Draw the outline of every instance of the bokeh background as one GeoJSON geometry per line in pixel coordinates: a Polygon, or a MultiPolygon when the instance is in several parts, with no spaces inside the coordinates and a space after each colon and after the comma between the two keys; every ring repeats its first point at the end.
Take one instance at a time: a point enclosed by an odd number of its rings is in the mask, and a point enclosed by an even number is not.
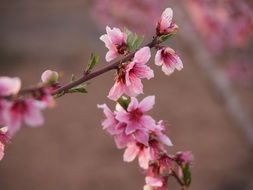
{"type": "MultiPolygon", "coordinates": [[[[44,70],[49,69],[60,71],[62,76],[62,82],[67,82],[73,72],[77,76],[81,74],[91,52],[98,52],[101,56],[100,67],[106,64],[104,60],[105,50],[103,43],[99,40],[99,36],[104,33],[104,25],[119,26],[124,25],[131,29],[135,30],[149,38],[154,30],[155,23],[163,9],[169,6],[173,8],[175,13],[175,20],[180,27],[178,35],[170,41],[169,45],[179,53],[184,63],[184,69],[168,77],[163,74],[159,68],[155,66],[152,59],[149,63],[155,71],[156,78],[144,82],[144,89],[145,95],[156,94],[156,105],[151,113],[157,120],[163,119],[170,123],[168,134],[174,143],[174,147],[168,149],[172,153],[181,150],[191,150],[195,156],[195,161],[192,169],[193,173],[193,180],[191,189],[198,190],[253,190],[253,155],[252,151],[253,143],[253,125],[252,121],[253,111],[253,81],[251,77],[252,55],[252,42],[250,37],[247,38],[247,45],[232,49],[220,49],[215,51],[207,45],[208,39],[199,29],[194,19],[192,5],[186,5],[184,1],[156,1],[148,0],[134,1],[92,0],[88,1],[76,0],[69,1],[65,0],[13,0],[9,1],[0,1],[0,76],[19,76],[23,82],[23,86],[28,86],[40,81],[40,75],[44,70]],[[234,55],[249,62],[243,69],[239,66],[232,78],[228,61],[235,60],[234,55]]],[[[57,100],[57,105],[54,109],[45,111],[46,122],[43,127],[35,129],[23,127],[6,150],[6,156],[0,164],[0,190],[7,190],[68,190],[141,189],[144,183],[144,178],[136,162],[128,164],[122,161],[122,151],[117,150],[111,137],[103,131],[100,123],[103,117],[101,110],[97,109],[96,104],[105,102],[113,106],[106,96],[113,83],[114,73],[110,72],[91,81],[88,86],[88,94],[81,94],[67,95],[57,100]]],[[[180,189],[172,179],[170,189],[180,189]]]]}

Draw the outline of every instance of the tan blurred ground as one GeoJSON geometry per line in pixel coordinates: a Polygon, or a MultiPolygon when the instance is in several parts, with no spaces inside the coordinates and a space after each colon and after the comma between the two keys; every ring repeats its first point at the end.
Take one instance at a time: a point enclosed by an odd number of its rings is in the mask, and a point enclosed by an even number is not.
{"type": "MultiPolygon", "coordinates": [[[[56,109],[46,111],[46,122],[44,128],[32,129],[24,127],[8,147],[5,158],[0,164],[0,190],[77,190],[90,189],[94,190],[115,189],[127,190],[132,189],[142,189],[144,179],[136,163],[127,164],[122,162],[122,151],[117,150],[110,136],[101,129],[100,122],[103,117],[101,111],[96,108],[96,104],[105,102],[110,103],[106,96],[112,84],[113,73],[108,73],[92,81],[88,88],[89,94],[66,96],[58,100],[56,109]]],[[[145,81],[144,95],[156,94],[156,105],[152,113],[157,120],[164,119],[171,124],[169,135],[173,141],[175,146],[170,150],[172,153],[178,150],[191,150],[195,156],[195,163],[193,169],[193,177],[192,190],[249,190],[253,188],[252,183],[252,150],[234,121],[227,112],[222,101],[209,81],[205,73],[198,66],[192,55],[191,46],[176,37],[172,45],[181,54],[185,67],[182,72],[177,72],[169,77],[164,76],[158,67],[152,66],[155,70],[156,78],[150,81],[145,81]]],[[[64,81],[73,73],[81,73],[90,52],[97,51],[104,55],[103,45],[97,38],[103,33],[97,30],[88,15],[86,3],[79,0],[71,1],[35,1],[24,0],[0,2],[0,47],[1,51],[0,75],[19,76],[23,79],[25,87],[39,80],[40,73],[48,68],[63,71],[64,81]]],[[[179,189],[172,180],[172,189],[179,189]]],[[[101,66],[106,63],[100,62],[101,66]]]]}

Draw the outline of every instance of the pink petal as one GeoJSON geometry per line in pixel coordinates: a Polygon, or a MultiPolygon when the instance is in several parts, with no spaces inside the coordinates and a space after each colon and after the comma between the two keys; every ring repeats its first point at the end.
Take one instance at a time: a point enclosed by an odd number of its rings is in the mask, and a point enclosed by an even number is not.
{"type": "Polygon", "coordinates": [[[131,85],[131,81],[130,76],[132,73],[133,68],[134,68],[136,63],[134,62],[132,62],[126,65],[126,71],[125,78],[126,84],[127,86],[131,85]]]}
{"type": "Polygon", "coordinates": [[[163,30],[169,28],[171,26],[173,15],[173,10],[170,8],[166,8],[164,12],[162,13],[161,20],[161,24],[160,22],[161,26],[161,30],[163,30]]]}
{"type": "Polygon", "coordinates": [[[117,112],[115,117],[118,121],[126,123],[130,122],[129,121],[129,112],[128,114],[125,110],[121,110],[123,111],[117,112]]]}
{"type": "Polygon", "coordinates": [[[128,144],[133,142],[134,140],[132,136],[130,135],[125,135],[123,132],[122,134],[116,135],[115,134],[114,138],[117,148],[121,149],[126,147],[128,144]]]}
{"type": "Polygon", "coordinates": [[[156,124],[154,119],[150,116],[145,115],[143,116],[142,116],[139,122],[140,122],[142,126],[146,128],[146,129],[153,130],[156,128],[156,124]]]}
{"type": "Polygon", "coordinates": [[[160,178],[152,177],[149,176],[145,178],[146,185],[147,184],[148,184],[154,187],[161,187],[163,184],[162,180],[160,178]]]}
{"type": "Polygon", "coordinates": [[[141,127],[140,123],[136,122],[128,122],[125,132],[127,135],[131,134],[137,130],[141,128],[141,127]]]}
{"type": "Polygon", "coordinates": [[[152,69],[149,67],[143,64],[136,64],[134,68],[134,71],[135,75],[139,78],[147,78],[148,80],[154,77],[154,73],[152,69]]]}
{"type": "Polygon", "coordinates": [[[110,29],[107,25],[106,30],[108,35],[111,40],[112,43],[116,45],[116,44],[119,45],[123,43],[124,41],[124,33],[122,33],[120,29],[116,28],[110,29]]]}
{"type": "Polygon", "coordinates": [[[127,110],[129,111],[129,112],[134,110],[137,109],[139,104],[137,99],[135,97],[131,97],[131,102],[130,102],[127,110]]]}
{"type": "Polygon", "coordinates": [[[136,52],[134,57],[133,62],[136,62],[140,64],[144,64],[148,62],[151,56],[151,52],[149,47],[144,47],[142,48],[136,52]]]}
{"type": "Polygon", "coordinates": [[[168,137],[164,134],[161,133],[157,136],[159,140],[163,143],[168,146],[173,146],[173,145],[170,139],[168,138],[170,137],[168,137]]]}
{"type": "Polygon", "coordinates": [[[117,80],[111,89],[109,93],[108,98],[115,101],[118,100],[118,99],[123,93],[124,84],[122,82],[118,81],[117,80]]]}
{"type": "Polygon", "coordinates": [[[162,49],[161,49],[159,50],[158,50],[155,56],[155,64],[159,66],[163,65],[164,64],[162,58],[162,54],[161,56],[162,49]]]}
{"type": "Polygon", "coordinates": [[[140,150],[138,146],[134,143],[132,143],[128,145],[125,151],[123,156],[123,160],[126,162],[130,162],[134,160],[138,154],[140,150]]]}
{"type": "Polygon", "coordinates": [[[24,115],[24,120],[26,124],[32,127],[36,127],[42,125],[44,123],[44,119],[41,112],[42,107],[39,106],[41,106],[38,101],[29,101],[27,104],[28,108],[26,113],[24,115]]]}
{"type": "Polygon", "coordinates": [[[109,62],[116,58],[118,55],[118,53],[116,51],[110,50],[106,53],[106,57],[105,58],[107,62],[109,62]]]}
{"type": "Polygon", "coordinates": [[[144,148],[139,154],[138,160],[139,164],[140,167],[144,169],[148,169],[149,165],[150,157],[150,149],[148,148],[144,148]]]}
{"type": "Polygon", "coordinates": [[[146,146],[150,145],[149,144],[148,142],[149,140],[149,136],[148,132],[141,130],[137,130],[134,134],[136,141],[137,141],[145,145],[146,146]]]}
{"type": "Polygon", "coordinates": [[[0,77],[0,96],[7,96],[18,93],[21,87],[21,82],[19,78],[15,77],[16,78],[4,77],[0,77]]]}
{"type": "Polygon", "coordinates": [[[4,155],[4,143],[3,145],[0,141],[0,161],[3,159],[4,155]]]}
{"type": "Polygon", "coordinates": [[[116,48],[112,43],[107,34],[105,34],[101,36],[100,39],[100,40],[104,42],[106,47],[109,49],[107,50],[116,51],[116,48]]]}
{"type": "Polygon", "coordinates": [[[113,118],[114,116],[114,114],[106,104],[99,105],[98,103],[97,107],[100,109],[103,109],[103,112],[107,118],[113,118]]]}
{"type": "Polygon", "coordinates": [[[179,70],[183,69],[183,64],[179,56],[177,54],[176,59],[175,66],[178,71],[181,71],[179,70]]]}
{"type": "Polygon", "coordinates": [[[128,86],[126,86],[125,91],[125,93],[129,96],[134,96],[134,97],[138,95],[138,94],[142,94],[143,92],[143,85],[141,81],[142,80],[133,75],[131,75],[130,78],[131,84],[128,86]]]}
{"type": "Polygon", "coordinates": [[[169,75],[173,73],[175,69],[173,66],[169,66],[164,64],[162,67],[162,71],[167,75],[169,75]]]}
{"type": "Polygon", "coordinates": [[[139,107],[139,108],[142,112],[146,112],[152,109],[155,103],[155,96],[149,96],[145,98],[140,102],[139,107]]]}

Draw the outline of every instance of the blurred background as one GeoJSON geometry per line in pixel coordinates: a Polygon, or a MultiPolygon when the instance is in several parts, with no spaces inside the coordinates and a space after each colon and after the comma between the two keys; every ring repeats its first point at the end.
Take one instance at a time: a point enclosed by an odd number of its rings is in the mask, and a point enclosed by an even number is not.
{"type": "MultiPolygon", "coordinates": [[[[252,37],[253,31],[252,6],[250,1],[226,0],[192,0],[184,1],[148,0],[130,1],[110,0],[74,0],[70,1],[64,0],[10,0],[0,2],[0,76],[18,76],[23,80],[23,88],[40,81],[40,74],[47,69],[60,71],[62,75],[62,82],[67,82],[72,74],[81,75],[91,52],[98,52],[101,56],[100,67],[105,65],[104,57],[106,50],[103,44],[98,37],[105,32],[105,25],[120,27],[125,26],[149,38],[153,35],[155,24],[163,10],[170,5],[174,10],[174,18],[180,29],[178,34],[168,44],[179,53],[184,63],[184,69],[168,77],[150,61],[157,77],[144,83],[144,95],[156,94],[156,105],[151,113],[157,120],[162,119],[171,124],[168,133],[175,146],[168,151],[172,153],[182,150],[191,150],[195,156],[193,168],[193,181],[190,189],[199,190],[253,190],[253,155],[252,151],[253,143],[253,88],[252,37]]],[[[89,82],[87,94],[67,95],[57,100],[57,105],[54,109],[45,111],[46,122],[43,127],[35,129],[23,127],[6,150],[6,156],[0,163],[0,190],[15,190],[19,189],[34,190],[79,190],[90,189],[94,190],[115,189],[142,189],[144,178],[136,162],[128,164],[122,161],[122,151],[117,150],[111,137],[103,131],[100,123],[103,118],[101,111],[97,109],[96,104],[105,102],[113,106],[106,96],[113,83],[114,73],[110,72],[89,82]]],[[[180,189],[172,178],[170,189],[180,189]]]]}

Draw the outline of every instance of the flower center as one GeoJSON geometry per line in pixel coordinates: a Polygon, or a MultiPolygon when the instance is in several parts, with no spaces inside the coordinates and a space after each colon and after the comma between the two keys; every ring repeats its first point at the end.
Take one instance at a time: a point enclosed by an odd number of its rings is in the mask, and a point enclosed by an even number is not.
{"type": "Polygon", "coordinates": [[[21,113],[22,114],[26,112],[27,110],[27,106],[25,102],[23,101],[16,101],[12,106],[11,110],[14,112],[21,113]]]}
{"type": "Polygon", "coordinates": [[[130,116],[130,120],[139,121],[139,120],[143,114],[139,109],[136,109],[132,111],[130,116]]]}

